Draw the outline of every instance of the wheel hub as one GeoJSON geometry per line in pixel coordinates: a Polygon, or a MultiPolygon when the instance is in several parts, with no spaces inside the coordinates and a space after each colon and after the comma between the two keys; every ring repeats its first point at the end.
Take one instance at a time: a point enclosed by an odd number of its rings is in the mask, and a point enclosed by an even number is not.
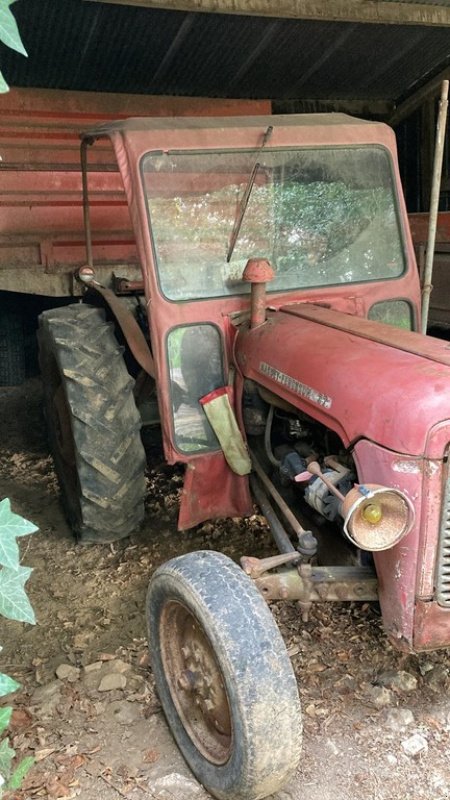
{"type": "Polygon", "coordinates": [[[230,756],[232,744],[232,730],[230,709],[224,679],[211,644],[199,622],[187,608],[176,602],[171,602],[165,608],[161,620],[161,641],[163,657],[172,698],[186,730],[196,746],[204,756],[214,763],[221,764],[226,762],[230,756]]]}

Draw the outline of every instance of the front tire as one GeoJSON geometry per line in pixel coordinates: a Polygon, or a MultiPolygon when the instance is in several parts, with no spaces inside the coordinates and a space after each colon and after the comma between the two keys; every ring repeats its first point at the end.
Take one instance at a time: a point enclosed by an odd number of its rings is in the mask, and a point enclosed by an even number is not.
{"type": "Polygon", "coordinates": [[[134,401],[132,389],[134,382],[127,372],[120,347],[115,337],[112,325],[105,321],[103,309],[77,304],[44,312],[39,319],[39,358],[43,382],[45,413],[53,457],[61,488],[63,503],[68,520],[77,537],[82,541],[111,542],[127,536],[138,527],[144,517],[145,471],[145,453],[140,436],[141,420],[134,401]]]}
{"type": "Polygon", "coordinates": [[[217,552],[199,551],[173,559],[156,570],[149,586],[147,608],[151,661],[158,694],[171,731],[190,769],[211,794],[223,800],[256,800],[276,792],[297,769],[301,748],[301,713],[296,681],[284,643],[271,613],[262,597],[242,570],[227,557],[217,552]]]}

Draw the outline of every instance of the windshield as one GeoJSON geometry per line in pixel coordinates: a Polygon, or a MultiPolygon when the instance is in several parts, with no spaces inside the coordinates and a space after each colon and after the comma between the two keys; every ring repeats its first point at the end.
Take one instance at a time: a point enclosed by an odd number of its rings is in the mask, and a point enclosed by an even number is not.
{"type": "Polygon", "coordinates": [[[405,262],[397,214],[389,154],[382,147],[366,147],[281,150],[265,149],[258,154],[258,163],[250,195],[230,262],[227,258],[233,229],[255,162],[255,151],[150,153],[143,157],[142,168],[155,256],[162,291],[171,300],[183,300],[240,294],[249,291],[249,286],[240,280],[248,258],[266,258],[277,274],[268,291],[279,291],[393,278],[402,274],[405,262]]]}

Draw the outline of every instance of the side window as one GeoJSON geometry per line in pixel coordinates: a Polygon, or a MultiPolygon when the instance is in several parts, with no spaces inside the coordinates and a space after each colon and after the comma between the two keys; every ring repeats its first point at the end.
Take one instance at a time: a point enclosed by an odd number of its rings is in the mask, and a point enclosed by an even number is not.
{"type": "Polygon", "coordinates": [[[413,318],[412,309],[409,303],[403,300],[391,300],[376,303],[369,309],[368,318],[371,320],[383,322],[405,330],[413,330],[413,318]]]}
{"type": "Polygon", "coordinates": [[[200,398],[225,384],[221,337],[218,329],[210,323],[176,327],[169,332],[167,340],[167,349],[169,365],[171,398],[174,423],[175,442],[177,449],[185,453],[209,451],[219,449],[219,444],[199,402],[200,398]]]}

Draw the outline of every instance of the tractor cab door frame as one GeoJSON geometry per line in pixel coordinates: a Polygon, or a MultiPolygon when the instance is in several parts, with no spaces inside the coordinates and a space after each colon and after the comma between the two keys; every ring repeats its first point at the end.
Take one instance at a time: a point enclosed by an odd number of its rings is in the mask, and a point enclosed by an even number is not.
{"type": "MultiPolygon", "coordinates": [[[[247,478],[235,474],[231,471],[199,401],[200,397],[229,383],[230,353],[234,332],[224,311],[221,299],[206,301],[174,302],[167,299],[159,288],[147,214],[146,200],[139,172],[140,153],[131,132],[113,130],[108,133],[112,141],[123,182],[142,270],[146,306],[150,332],[153,373],[155,377],[165,457],[170,464],[181,462],[187,465],[182,495],[178,528],[185,529],[211,518],[252,514],[252,507],[247,478]]],[[[85,198],[85,219],[87,234],[87,253],[92,262],[92,252],[87,201],[85,198]]],[[[243,307],[243,300],[238,300],[238,308],[243,307]]]]}

